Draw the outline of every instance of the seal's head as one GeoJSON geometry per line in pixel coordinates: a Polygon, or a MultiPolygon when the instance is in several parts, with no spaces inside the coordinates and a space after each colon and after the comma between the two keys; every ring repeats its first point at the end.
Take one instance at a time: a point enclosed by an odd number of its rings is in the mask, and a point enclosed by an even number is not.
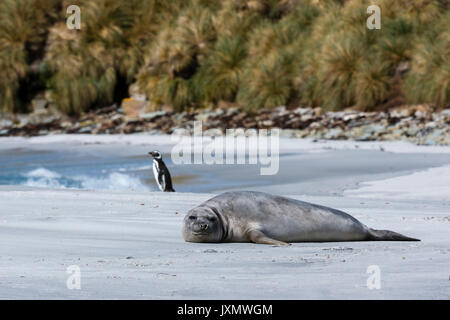
{"type": "Polygon", "coordinates": [[[162,156],[161,152],[157,151],[151,151],[153,152],[149,152],[149,156],[150,155],[155,159],[161,159],[162,157],[162,156]]]}
{"type": "Polygon", "coordinates": [[[192,242],[220,242],[222,238],[223,232],[223,228],[221,220],[217,213],[210,208],[206,207],[196,207],[188,212],[185,217],[182,231],[185,241],[192,242]]]}

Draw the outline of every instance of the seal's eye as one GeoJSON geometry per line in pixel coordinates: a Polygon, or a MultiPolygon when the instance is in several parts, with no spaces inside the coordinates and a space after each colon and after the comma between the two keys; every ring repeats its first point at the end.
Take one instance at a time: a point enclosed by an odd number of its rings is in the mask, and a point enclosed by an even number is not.
{"type": "Polygon", "coordinates": [[[208,220],[212,222],[215,222],[216,220],[216,218],[214,217],[209,217],[208,220]]]}
{"type": "Polygon", "coordinates": [[[196,216],[189,216],[189,219],[192,220],[196,220],[197,219],[196,216]]]}

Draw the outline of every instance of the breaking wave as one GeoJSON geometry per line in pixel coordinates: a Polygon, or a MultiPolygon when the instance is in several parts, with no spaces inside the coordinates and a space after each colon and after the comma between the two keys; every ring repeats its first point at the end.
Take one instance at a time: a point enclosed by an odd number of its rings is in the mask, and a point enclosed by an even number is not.
{"type": "Polygon", "coordinates": [[[148,186],[144,185],[138,177],[131,176],[127,174],[118,172],[106,173],[101,176],[89,176],[85,175],[67,176],[45,168],[39,168],[28,172],[23,175],[24,180],[21,184],[26,186],[46,188],[55,188],[59,189],[72,188],[84,189],[107,190],[112,190],[127,191],[131,190],[136,191],[147,191],[151,189],[148,186]]]}

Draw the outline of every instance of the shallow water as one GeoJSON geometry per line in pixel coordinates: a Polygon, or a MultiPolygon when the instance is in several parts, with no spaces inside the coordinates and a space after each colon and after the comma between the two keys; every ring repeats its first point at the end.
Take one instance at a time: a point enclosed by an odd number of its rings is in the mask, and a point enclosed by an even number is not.
{"type": "MultiPolygon", "coordinates": [[[[120,154],[120,150],[113,156],[99,152],[94,152],[78,148],[74,151],[66,150],[37,150],[22,148],[1,151],[0,158],[0,185],[19,185],[48,188],[73,188],[88,189],[145,191],[156,190],[153,178],[151,157],[144,156],[129,156],[120,154]]],[[[176,181],[186,183],[196,177],[191,174],[190,179],[177,177],[176,181]]],[[[171,162],[169,157],[166,162],[169,167],[171,162]]]]}
{"type": "MultiPolygon", "coordinates": [[[[20,185],[34,187],[63,189],[68,188],[99,190],[138,191],[158,191],[153,174],[151,157],[147,155],[147,148],[119,145],[107,146],[103,145],[93,146],[76,145],[69,147],[47,145],[38,147],[34,146],[5,149],[0,151],[0,185],[20,185]]],[[[176,191],[189,192],[205,192],[237,186],[229,174],[221,177],[216,174],[218,169],[233,171],[235,165],[214,166],[200,165],[174,165],[166,152],[163,156],[164,161],[170,170],[176,191]]],[[[258,167],[246,165],[241,167],[257,172],[258,167]]],[[[253,184],[263,184],[262,180],[253,184]]]]}
{"type": "MultiPolygon", "coordinates": [[[[165,162],[171,173],[175,190],[181,192],[216,192],[233,189],[249,189],[289,195],[299,194],[312,195],[342,195],[344,190],[356,188],[360,182],[392,177],[431,167],[444,165],[450,162],[448,154],[404,154],[367,150],[325,150],[321,152],[311,153],[304,150],[280,152],[280,165],[278,174],[270,176],[261,176],[259,165],[175,165],[170,158],[170,148],[161,146],[165,162]]],[[[54,144],[48,143],[36,145],[26,143],[14,144],[0,144],[0,185],[17,185],[57,189],[72,188],[97,190],[140,191],[158,191],[152,172],[152,159],[148,156],[149,146],[140,146],[121,144],[54,144]]]]}

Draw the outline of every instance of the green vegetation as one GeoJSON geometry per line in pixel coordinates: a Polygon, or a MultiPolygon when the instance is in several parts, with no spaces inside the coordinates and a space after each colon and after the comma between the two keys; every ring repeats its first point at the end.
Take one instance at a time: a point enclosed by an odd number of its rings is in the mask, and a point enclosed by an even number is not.
{"type": "Polygon", "coordinates": [[[127,94],[129,86],[134,83],[146,94],[153,107],[171,106],[177,110],[214,106],[224,102],[249,110],[287,105],[321,106],[330,111],[356,106],[359,110],[372,110],[399,96],[407,103],[430,103],[440,108],[448,107],[450,102],[450,12],[448,2],[441,0],[380,0],[376,2],[381,8],[381,30],[367,30],[366,25],[368,1],[356,0],[93,0],[1,0],[0,8],[0,111],[25,112],[35,94],[44,92],[56,107],[68,114],[80,113],[93,108],[121,101],[127,94]],[[81,30],[69,30],[66,26],[66,8],[72,4],[81,6],[81,30]],[[398,66],[406,66],[401,73],[398,66]]]}

